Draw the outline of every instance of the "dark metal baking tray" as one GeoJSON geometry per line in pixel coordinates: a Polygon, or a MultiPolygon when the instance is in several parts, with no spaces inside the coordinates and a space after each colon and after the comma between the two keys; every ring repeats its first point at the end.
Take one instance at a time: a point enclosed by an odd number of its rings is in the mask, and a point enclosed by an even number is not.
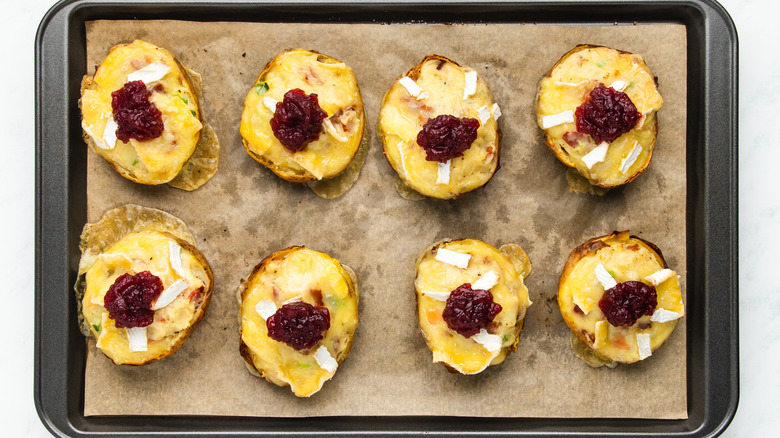
{"type": "Polygon", "coordinates": [[[722,6],[710,0],[480,2],[413,2],[335,1],[286,4],[278,2],[199,1],[151,3],[134,0],[110,1],[69,1],[58,2],[42,19],[36,39],[36,283],[34,399],[40,419],[53,434],[64,436],[313,436],[326,434],[341,436],[419,435],[454,436],[710,436],[720,434],[732,419],[738,403],[737,146],[737,31],[722,6]],[[86,73],[85,21],[97,19],[184,19],[196,21],[329,22],[529,22],[567,24],[643,23],[672,22],[686,25],[688,45],[687,172],[687,256],[688,262],[687,367],[688,419],[679,420],[515,418],[361,417],[269,418],[210,416],[136,417],[84,417],[83,397],[86,344],[77,326],[73,289],[79,257],[79,235],[86,218],[86,152],[81,135],[78,101],[81,77],[86,73]]]}

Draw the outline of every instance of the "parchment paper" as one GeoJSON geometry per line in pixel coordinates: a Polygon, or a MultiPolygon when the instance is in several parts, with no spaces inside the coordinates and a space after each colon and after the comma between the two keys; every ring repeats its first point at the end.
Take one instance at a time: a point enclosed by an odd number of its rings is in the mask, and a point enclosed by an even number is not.
{"type": "Polygon", "coordinates": [[[211,307],[195,333],[175,355],[144,367],[116,367],[90,343],[86,372],[85,415],[166,415],[171,414],[264,416],[435,415],[503,417],[597,417],[686,418],[686,325],[684,317],[667,343],[644,362],[612,369],[593,369],[571,354],[568,331],[557,307],[556,293],[560,272],[571,250],[589,238],[624,228],[660,246],[670,266],[686,279],[685,237],[686,41],[684,25],[561,26],[524,24],[470,25],[436,25],[212,23],[169,21],[101,21],[87,23],[88,73],[92,74],[111,46],[139,38],[170,49],[184,65],[203,74],[203,112],[222,142],[219,170],[213,179],[194,192],[135,184],[119,176],[101,158],[88,153],[88,216],[94,222],[109,208],[131,202],[165,210],[186,221],[213,269],[216,281],[211,307]],[[562,55],[579,43],[600,44],[641,54],[657,76],[665,103],[659,114],[660,131],[651,167],[634,182],[603,197],[570,193],[563,167],[546,147],[536,123],[534,102],[539,81],[562,55]],[[238,129],[244,97],[264,65],[279,52],[290,47],[312,48],[344,61],[353,68],[363,94],[371,145],[361,176],[350,191],[336,200],[322,200],[305,186],[281,180],[252,159],[243,149],[238,129]],[[256,263],[272,252],[298,243],[328,253],[356,270],[360,294],[360,323],[352,351],[333,379],[311,398],[298,400],[290,391],[249,375],[239,355],[236,288],[256,263]],[[395,191],[395,175],[385,160],[375,127],[381,99],[393,81],[431,52],[475,68],[484,77],[503,113],[499,124],[504,133],[500,169],[488,185],[456,201],[402,199],[395,191]],[[477,376],[454,375],[434,363],[417,327],[413,281],[415,259],[425,247],[445,237],[479,239],[496,246],[512,242],[520,244],[530,256],[534,270],[526,281],[532,302],[516,353],[477,376]]]}

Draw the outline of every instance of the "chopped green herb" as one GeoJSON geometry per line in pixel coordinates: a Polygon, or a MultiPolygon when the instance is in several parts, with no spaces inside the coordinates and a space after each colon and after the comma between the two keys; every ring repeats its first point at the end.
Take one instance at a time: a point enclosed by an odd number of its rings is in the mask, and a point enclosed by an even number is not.
{"type": "Polygon", "coordinates": [[[269,90],[269,87],[266,82],[262,81],[264,82],[259,82],[255,84],[254,88],[257,93],[262,96],[263,94],[269,90]]]}
{"type": "Polygon", "coordinates": [[[610,270],[608,270],[608,273],[614,278],[616,278],[616,273],[614,271],[610,270]]]}
{"type": "Polygon", "coordinates": [[[190,110],[191,114],[195,117],[197,116],[197,114],[194,110],[190,110]]]}
{"type": "Polygon", "coordinates": [[[509,339],[509,335],[505,335],[503,338],[503,341],[504,343],[508,341],[509,339]]]}
{"type": "Polygon", "coordinates": [[[601,68],[602,68],[606,65],[606,61],[602,61],[604,60],[597,62],[597,64],[596,65],[601,68]]]}
{"type": "Polygon", "coordinates": [[[138,159],[135,159],[131,164],[132,166],[136,166],[138,163],[138,159]]]}
{"type": "Polygon", "coordinates": [[[338,309],[341,305],[341,300],[332,296],[333,295],[326,295],[324,298],[324,302],[328,308],[335,309],[333,310],[338,309]]]}
{"type": "Polygon", "coordinates": [[[172,94],[172,96],[174,96],[178,98],[183,101],[184,104],[188,104],[188,99],[187,99],[183,97],[178,94],[172,94]]]}
{"type": "Polygon", "coordinates": [[[101,328],[102,328],[100,323],[99,323],[95,325],[92,325],[93,329],[97,332],[101,332],[101,328]]]}
{"type": "Polygon", "coordinates": [[[298,368],[305,369],[306,369],[310,368],[312,364],[310,363],[304,363],[298,362],[297,364],[298,368]]]}

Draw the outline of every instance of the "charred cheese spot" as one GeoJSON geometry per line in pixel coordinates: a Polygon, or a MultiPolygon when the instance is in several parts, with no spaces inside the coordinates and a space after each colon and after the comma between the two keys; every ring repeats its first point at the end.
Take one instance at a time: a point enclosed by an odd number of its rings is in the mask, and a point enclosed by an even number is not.
{"type": "Polygon", "coordinates": [[[439,242],[425,250],[418,259],[416,269],[415,288],[417,292],[418,319],[421,332],[433,355],[433,362],[442,362],[449,368],[463,374],[477,374],[488,366],[501,363],[511,351],[516,349],[526,311],[530,304],[527,287],[523,284],[524,277],[530,270],[530,263],[516,244],[499,250],[477,239],[439,242]],[[447,303],[423,293],[423,291],[450,292],[465,283],[472,283],[492,271],[497,275],[498,281],[490,290],[494,301],[503,307],[488,328],[488,333],[500,337],[502,344],[498,352],[491,351],[471,337],[467,338],[450,329],[441,316],[447,303]],[[437,248],[444,248],[460,253],[471,255],[470,263],[463,269],[436,259],[437,248]]]}
{"type": "Polygon", "coordinates": [[[538,93],[536,110],[539,126],[543,128],[548,146],[563,163],[575,169],[592,184],[606,188],[619,186],[631,181],[644,171],[651,159],[658,129],[656,114],[663,104],[663,100],[657,89],[655,77],[640,55],[597,46],[578,46],[563,56],[541,82],[538,93]],[[575,122],[563,123],[544,129],[543,118],[561,114],[567,111],[574,111],[586,100],[589,93],[600,84],[608,87],[617,81],[616,88],[626,87],[623,91],[631,100],[642,117],[634,128],[610,143],[605,159],[588,167],[583,158],[597,146],[590,136],[577,132],[575,122]],[[621,170],[621,166],[637,145],[641,146],[641,150],[631,165],[621,170]]]}
{"type": "Polygon", "coordinates": [[[364,126],[364,115],[362,98],[352,69],[340,61],[325,55],[302,49],[292,49],[281,53],[266,66],[246,96],[240,126],[240,131],[246,150],[253,158],[267,167],[283,179],[299,182],[305,182],[331,178],[343,171],[353,159],[361,142],[364,126]],[[326,112],[328,117],[318,138],[307,144],[303,150],[293,153],[283,146],[273,133],[270,122],[274,114],[262,101],[268,98],[281,102],[287,92],[294,89],[302,89],[306,95],[317,94],[319,106],[326,112]]]}
{"type": "Polygon", "coordinates": [[[497,170],[501,135],[494,114],[478,127],[476,139],[461,157],[451,159],[450,178],[446,184],[437,183],[439,176],[438,162],[426,160],[426,152],[416,141],[418,134],[429,119],[444,115],[480,120],[480,108],[493,108],[494,103],[487,85],[481,76],[477,75],[475,92],[464,99],[464,90],[467,84],[466,73],[475,71],[438,55],[430,55],[405,75],[413,80],[423,91],[416,97],[411,95],[399,77],[385,94],[379,116],[378,134],[383,143],[386,159],[405,184],[425,196],[446,199],[456,198],[487,183],[497,170]]]}
{"type": "Polygon", "coordinates": [[[169,182],[176,177],[195,150],[200,140],[202,126],[200,109],[195,91],[187,73],[170,52],[152,44],[137,40],[129,44],[114,47],[98,67],[93,77],[86,77],[82,85],[81,108],[84,128],[93,150],[111,164],[120,174],[138,183],[155,185],[169,182]],[[127,143],[117,140],[114,148],[105,148],[98,145],[104,136],[107,124],[113,120],[111,92],[119,90],[128,82],[128,76],[141,69],[152,64],[161,64],[171,69],[162,77],[146,86],[152,93],[149,101],[161,112],[164,125],[163,135],[150,140],[140,141],[131,138],[127,143]]]}
{"type": "MultiPolygon", "coordinates": [[[[617,362],[632,363],[640,360],[636,337],[638,333],[650,334],[650,344],[653,351],[664,343],[677,325],[678,320],[660,323],[650,321],[651,316],[643,316],[631,327],[614,327],[608,323],[598,304],[604,292],[604,288],[595,275],[596,267],[601,265],[620,283],[628,281],[644,281],[645,277],[665,268],[665,262],[659,252],[652,244],[632,236],[627,232],[620,232],[590,240],[573,251],[562,273],[558,291],[558,303],[563,317],[567,324],[583,343],[600,355],[617,362]],[[575,311],[575,303],[589,303],[593,306],[585,313],[575,311]],[[593,337],[583,334],[594,333],[593,337]]],[[[657,307],[679,313],[684,313],[679,279],[675,276],[656,286],[657,307]]]]}
{"type": "Polygon", "coordinates": [[[317,350],[324,346],[332,357],[340,364],[348,354],[358,322],[358,294],[356,281],[351,273],[335,259],[326,254],[301,247],[291,247],[273,254],[258,265],[248,279],[242,292],[241,311],[241,330],[242,354],[247,362],[269,381],[280,386],[289,385],[296,396],[308,397],[320,390],[324,382],[332,378],[335,372],[324,369],[318,362],[316,356],[317,350]],[[285,302],[299,300],[314,305],[323,305],[328,309],[330,316],[330,326],[322,340],[309,350],[299,351],[284,343],[273,340],[268,335],[266,322],[255,308],[262,301],[273,302],[279,309],[285,302]]]}

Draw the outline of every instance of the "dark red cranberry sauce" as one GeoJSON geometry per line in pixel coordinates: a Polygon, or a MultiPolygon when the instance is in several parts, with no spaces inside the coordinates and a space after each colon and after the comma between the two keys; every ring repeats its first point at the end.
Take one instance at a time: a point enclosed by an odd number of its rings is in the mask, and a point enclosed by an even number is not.
{"type": "Polygon", "coordinates": [[[471,145],[477,137],[477,131],[479,127],[479,121],[471,118],[460,118],[450,115],[440,115],[428,121],[417,135],[417,142],[426,152],[426,160],[444,163],[453,158],[461,156],[471,145]]]}
{"type": "Polygon", "coordinates": [[[327,117],[327,113],[319,106],[317,94],[306,95],[302,89],[293,89],[285,93],[284,98],[281,102],[277,103],[274,115],[270,122],[273,133],[283,146],[292,152],[297,152],[305,148],[307,144],[317,139],[322,131],[322,123],[327,117]]]}
{"type": "Polygon", "coordinates": [[[131,138],[140,141],[151,140],[162,135],[164,127],[161,113],[149,99],[151,95],[143,81],[128,82],[120,89],[112,93],[112,106],[114,119],[118,126],[116,133],[117,139],[127,143],[131,138]]]}
{"type": "Polygon", "coordinates": [[[466,283],[455,289],[447,299],[443,314],[443,318],[450,329],[468,338],[478,333],[481,329],[486,328],[501,311],[502,307],[493,301],[493,295],[488,291],[479,289],[473,290],[470,284],[466,283]]]}
{"type": "Polygon", "coordinates": [[[585,102],[578,107],[575,111],[577,131],[583,133],[591,135],[597,144],[604,142],[611,142],[635,127],[641,115],[627,94],[601,84],[590,92],[585,102]]]}
{"type": "Polygon", "coordinates": [[[153,303],[163,291],[163,284],[161,279],[147,270],[134,275],[125,274],[117,278],[104,297],[104,307],[109,311],[109,317],[115,321],[115,327],[122,328],[146,327],[154,321],[154,312],[151,308],[153,303]]]}
{"type": "Polygon", "coordinates": [[[606,290],[599,302],[599,307],[606,317],[608,322],[615,327],[624,326],[631,326],[635,324],[638,319],[644,315],[652,315],[657,305],[657,293],[654,287],[638,281],[626,281],[628,282],[619,283],[614,287],[606,290]]]}
{"type": "Polygon", "coordinates": [[[308,303],[298,301],[284,305],[273,315],[266,320],[266,324],[270,338],[288,345],[297,350],[304,350],[312,348],[323,338],[325,333],[330,328],[330,314],[326,307],[312,305],[308,303]]]}

